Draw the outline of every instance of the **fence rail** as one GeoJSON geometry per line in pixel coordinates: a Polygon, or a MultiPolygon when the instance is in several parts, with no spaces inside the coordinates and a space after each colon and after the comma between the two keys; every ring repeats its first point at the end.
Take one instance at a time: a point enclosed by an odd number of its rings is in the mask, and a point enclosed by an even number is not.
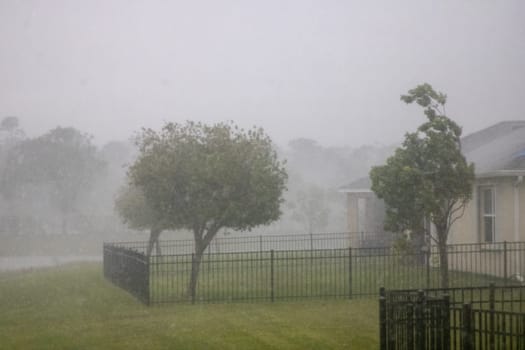
{"type": "MultiPolygon", "coordinates": [[[[167,254],[179,251],[170,240],[162,249],[163,255],[145,256],[147,242],[108,243],[104,244],[104,270],[107,278],[136,295],[144,302],[155,304],[174,302],[258,301],[263,300],[269,301],[305,298],[347,298],[375,296],[381,286],[391,289],[427,289],[429,294],[433,288],[439,288],[439,255],[437,251],[400,251],[389,247],[367,248],[348,247],[347,241],[344,248],[314,249],[258,250],[236,252],[236,246],[231,248],[231,252],[206,252],[200,260],[198,282],[194,298],[190,298],[188,289],[192,268],[195,264],[195,254],[167,254]]],[[[452,245],[448,247],[450,264],[449,281],[451,287],[472,287],[469,292],[473,296],[479,294],[478,299],[485,298],[475,286],[485,286],[492,282],[501,285],[511,285],[519,282],[514,276],[522,276],[525,269],[525,242],[504,243],[502,250],[493,244],[452,245]]],[[[460,300],[453,293],[467,293],[468,288],[457,289],[451,288],[449,292],[453,300],[460,300]]]]}
{"type": "MultiPolygon", "coordinates": [[[[293,234],[285,235],[252,235],[217,237],[210,243],[206,250],[207,254],[221,253],[252,252],[302,250],[337,249],[351,247],[356,248],[376,248],[391,247],[392,243],[399,235],[391,233],[359,232],[334,232],[330,233],[293,234]]],[[[160,252],[154,248],[151,255],[175,255],[190,254],[194,252],[194,239],[179,239],[177,240],[165,240],[159,241],[160,245],[160,252]]],[[[148,242],[120,242],[111,244],[132,249],[145,253],[147,252],[148,242]]]]}

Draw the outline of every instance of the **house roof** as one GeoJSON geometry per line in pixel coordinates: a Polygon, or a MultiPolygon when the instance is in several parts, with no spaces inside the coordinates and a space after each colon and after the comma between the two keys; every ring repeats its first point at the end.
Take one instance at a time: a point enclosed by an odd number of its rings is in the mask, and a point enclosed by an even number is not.
{"type": "Polygon", "coordinates": [[[474,163],[477,177],[490,173],[494,174],[498,173],[505,174],[509,174],[506,170],[525,170],[525,122],[503,122],[473,134],[466,136],[462,141],[463,152],[468,161],[474,163]]]}
{"type": "Polygon", "coordinates": [[[462,137],[462,145],[463,151],[468,153],[477,148],[487,144],[512,132],[515,130],[522,128],[525,128],[525,121],[503,121],[478,131],[462,137]]]}
{"type": "Polygon", "coordinates": [[[371,181],[369,177],[364,177],[356,180],[346,185],[342,186],[339,188],[339,192],[348,193],[358,193],[371,192],[371,181]]]}
{"type": "MultiPolygon", "coordinates": [[[[512,176],[525,176],[525,121],[504,121],[468,135],[462,138],[462,151],[468,161],[475,164],[476,177],[480,178],[487,177],[512,176]]],[[[371,182],[367,176],[356,180],[346,185],[339,188],[339,192],[349,193],[370,192],[371,182]]]]}

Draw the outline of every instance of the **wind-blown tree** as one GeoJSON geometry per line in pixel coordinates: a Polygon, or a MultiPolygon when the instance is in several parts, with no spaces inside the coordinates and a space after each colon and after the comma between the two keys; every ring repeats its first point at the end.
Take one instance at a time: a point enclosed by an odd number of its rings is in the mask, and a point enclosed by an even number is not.
{"type": "Polygon", "coordinates": [[[425,232],[424,220],[428,218],[435,228],[435,237],[430,236],[437,242],[440,259],[440,279],[442,288],[448,287],[448,270],[447,241],[450,228],[463,214],[466,205],[471,198],[474,178],[474,164],[468,164],[461,152],[461,128],[445,115],[446,95],[436,91],[428,84],[422,84],[409,91],[407,95],[401,96],[401,100],[409,104],[414,102],[423,107],[427,120],[413,133],[407,133],[403,143],[383,166],[373,167],[370,173],[373,191],[384,200],[387,207],[385,224],[385,228],[391,231],[409,230],[413,232],[425,232]]]}
{"type": "Polygon", "coordinates": [[[190,297],[194,300],[201,259],[204,252],[212,240],[221,229],[226,228],[242,231],[277,220],[281,213],[280,208],[287,175],[282,163],[280,162],[269,138],[261,129],[242,130],[231,123],[220,123],[209,126],[201,123],[188,122],[184,124],[166,123],[160,132],[145,128],[136,140],[139,148],[138,158],[128,171],[130,185],[142,190],[147,206],[171,229],[187,229],[193,232],[195,249],[189,288],[190,297]]]}
{"type": "Polygon", "coordinates": [[[2,188],[7,189],[14,195],[18,195],[25,186],[37,186],[46,188],[50,200],[56,207],[62,216],[61,227],[62,234],[66,234],[68,230],[68,220],[70,215],[75,208],[80,196],[92,186],[96,175],[100,173],[104,166],[104,162],[98,158],[96,148],[91,142],[91,137],[73,128],[64,128],[58,127],[35,139],[26,140],[10,150],[7,160],[6,170],[2,179],[2,188]]]}
{"type": "Polygon", "coordinates": [[[150,236],[146,254],[150,257],[154,245],[156,245],[157,254],[160,255],[161,251],[160,245],[158,241],[161,233],[168,225],[163,224],[162,218],[157,215],[157,212],[147,205],[144,195],[140,189],[134,186],[129,185],[122,188],[117,195],[115,199],[115,209],[125,224],[127,224],[130,228],[138,230],[150,230],[150,236]]]}

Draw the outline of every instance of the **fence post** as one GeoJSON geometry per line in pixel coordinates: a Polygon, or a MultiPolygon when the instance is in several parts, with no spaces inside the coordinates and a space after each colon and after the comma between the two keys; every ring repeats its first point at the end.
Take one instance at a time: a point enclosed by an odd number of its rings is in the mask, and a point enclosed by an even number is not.
{"type": "Polygon", "coordinates": [[[271,274],[270,278],[271,288],[271,302],[274,302],[274,251],[272,248],[270,258],[271,256],[271,274]]]}
{"type": "Polygon", "coordinates": [[[259,237],[259,252],[262,252],[263,250],[263,238],[261,234],[259,237]]]}
{"type": "Polygon", "coordinates": [[[408,303],[406,306],[406,328],[405,326],[406,334],[406,350],[414,350],[414,308],[413,304],[408,303]]]}
{"type": "Polygon", "coordinates": [[[451,348],[451,339],[450,316],[450,296],[446,293],[443,298],[444,302],[443,309],[441,310],[444,314],[440,315],[443,317],[443,349],[446,350],[450,350],[451,348]]]}
{"type": "Polygon", "coordinates": [[[465,303],[462,308],[462,334],[461,343],[462,345],[461,350],[474,350],[474,337],[472,317],[472,308],[471,304],[465,303]]]}
{"type": "Polygon", "coordinates": [[[151,257],[146,255],[145,258],[145,279],[144,284],[145,284],[144,288],[145,294],[145,301],[147,306],[151,305],[150,304],[150,300],[151,296],[150,295],[150,259],[151,257]]]}
{"type": "Polygon", "coordinates": [[[508,276],[508,272],[507,267],[508,269],[507,262],[507,241],[504,241],[504,277],[504,284],[507,285],[508,276]]]}
{"type": "MultiPolygon", "coordinates": [[[[191,258],[191,274],[190,279],[193,279],[193,277],[195,266],[195,253],[192,253],[191,258]]],[[[191,303],[194,304],[195,304],[196,287],[195,290],[190,290],[191,296],[191,303]]]]}
{"type": "Polygon", "coordinates": [[[521,344],[524,345],[525,345],[525,314],[522,314],[521,319],[521,327],[517,329],[520,330],[521,330],[521,338],[517,338],[521,340],[521,344]]]}
{"type": "Polygon", "coordinates": [[[352,296],[352,248],[350,247],[348,248],[349,266],[348,264],[349,272],[349,297],[351,300],[352,296]]]}
{"type": "Polygon", "coordinates": [[[495,284],[490,282],[489,289],[489,343],[489,350],[494,350],[495,348],[495,284]]]}
{"type": "Polygon", "coordinates": [[[312,251],[314,250],[313,239],[313,233],[310,233],[310,250],[312,251]]]}
{"type": "Polygon", "coordinates": [[[386,316],[387,318],[386,305],[385,288],[381,286],[380,290],[379,295],[380,293],[379,302],[379,308],[380,330],[380,350],[387,350],[387,323],[386,316]]]}
{"type": "Polygon", "coordinates": [[[431,288],[430,283],[430,264],[432,256],[431,246],[430,248],[429,246],[426,252],[426,287],[427,289],[431,288]]]}
{"type": "Polygon", "coordinates": [[[425,298],[423,290],[419,290],[417,295],[417,299],[415,307],[416,328],[415,341],[416,345],[416,349],[425,349],[425,329],[424,306],[424,300],[425,298]]]}
{"type": "Polygon", "coordinates": [[[103,242],[103,274],[106,279],[108,278],[108,269],[107,265],[108,263],[107,259],[106,244],[107,243],[103,242]]]}

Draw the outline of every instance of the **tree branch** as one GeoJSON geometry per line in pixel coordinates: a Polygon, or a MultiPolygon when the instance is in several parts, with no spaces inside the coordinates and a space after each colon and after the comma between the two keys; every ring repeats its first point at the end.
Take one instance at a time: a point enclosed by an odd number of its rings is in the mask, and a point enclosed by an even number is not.
{"type": "Polygon", "coordinates": [[[213,224],[211,228],[208,229],[204,237],[203,242],[203,247],[206,248],[211,242],[218,232],[222,226],[220,224],[216,223],[217,224],[213,224]]]}
{"type": "Polygon", "coordinates": [[[453,210],[450,215],[449,220],[449,228],[458,220],[464,215],[466,208],[466,202],[464,202],[461,206],[453,210]],[[452,219],[452,216],[459,211],[460,210],[461,210],[461,214],[458,215],[452,219]]]}

